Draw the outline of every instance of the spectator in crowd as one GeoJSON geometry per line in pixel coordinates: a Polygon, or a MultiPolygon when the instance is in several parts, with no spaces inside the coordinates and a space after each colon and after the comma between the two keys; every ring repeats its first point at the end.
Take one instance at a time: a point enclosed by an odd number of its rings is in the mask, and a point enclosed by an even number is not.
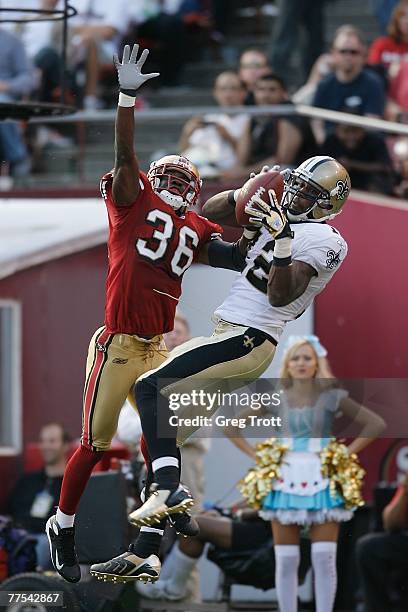
{"type": "Polygon", "coordinates": [[[384,73],[388,82],[388,93],[389,99],[387,105],[387,117],[393,120],[399,120],[404,113],[408,111],[408,88],[407,84],[408,74],[408,0],[403,0],[397,4],[392,14],[390,22],[388,26],[388,35],[376,39],[371,45],[368,56],[368,63],[374,67],[380,68],[384,73]]]}
{"type": "MultiPolygon", "coordinates": [[[[376,117],[382,117],[384,113],[385,101],[385,90],[384,85],[379,76],[365,67],[366,50],[362,34],[355,26],[345,25],[339,28],[334,37],[332,50],[334,66],[333,72],[324,78],[318,86],[313,102],[314,106],[338,111],[345,108],[364,115],[376,117]]],[[[333,123],[326,123],[325,131],[322,122],[315,121],[315,134],[318,142],[322,143],[326,134],[334,130],[333,123]]]]}
{"type": "Polygon", "coordinates": [[[400,584],[401,610],[408,610],[408,589],[407,585],[408,565],[408,472],[400,485],[394,497],[384,510],[383,515],[383,521],[386,533],[374,533],[364,536],[358,540],[356,553],[358,565],[362,580],[365,602],[365,612],[383,612],[395,609],[390,599],[390,584],[392,583],[391,574],[400,573],[400,584]]]}
{"type": "Polygon", "coordinates": [[[4,23],[3,27],[9,31],[13,32],[24,44],[28,57],[37,70],[36,92],[32,92],[38,100],[44,102],[54,102],[56,92],[60,85],[61,77],[61,49],[57,49],[55,40],[56,28],[52,20],[44,20],[37,12],[30,13],[29,10],[56,10],[58,3],[54,0],[19,0],[18,9],[25,9],[21,12],[17,11],[12,14],[12,19],[18,19],[18,23],[4,23]]]}
{"type": "MultiPolygon", "coordinates": [[[[28,95],[35,85],[34,70],[19,39],[15,35],[8,31],[0,29],[0,102],[11,103],[28,95]]],[[[21,127],[15,122],[0,122],[0,146],[1,162],[6,162],[10,168],[10,174],[17,179],[22,179],[28,175],[30,168],[29,156],[21,132],[21,127]]]]}
{"type": "Polygon", "coordinates": [[[202,555],[206,544],[210,543],[226,550],[236,551],[238,555],[264,545],[272,536],[270,523],[259,518],[257,511],[242,508],[237,511],[232,518],[224,516],[215,510],[200,513],[195,517],[201,530],[196,538],[181,538],[177,541],[164,561],[161,572],[160,579],[152,585],[144,585],[139,582],[135,585],[137,590],[142,596],[151,599],[178,600],[184,598],[191,575],[202,555]]]}
{"type": "Polygon", "coordinates": [[[179,311],[177,311],[174,322],[173,330],[165,334],[165,341],[168,351],[171,351],[178,346],[191,339],[190,327],[187,318],[179,311]]]}
{"type": "Polygon", "coordinates": [[[271,61],[275,71],[283,78],[287,78],[290,67],[290,61],[294,51],[299,47],[299,42],[303,40],[299,30],[304,29],[305,36],[300,55],[303,63],[303,81],[307,78],[315,62],[322,52],[324,43],[324,21],[323,8],[326,0],[278,0],[279,10],[278,16],[274,24],[272,42],[271,61]]]}
{"type": "Polygon", "coordinates": [[[228,22],[231,18],[232,13],[234,9],[233,2],[232,0],[211,0],[210,4],[213,18],[214,22],[215,32],[219,34],[223,38],[227,30],[228,22]]]}
{"type": "Polygon", "coordinates": [[[305,84],[301,87],[292,95],[292,99],[295,104],[302,104],[311,105],[313,101],[318,84],[333,70],[333,58],[331,53],[323,53],[316,61],[305,84]]]}
{"type": "Polygon", "coordinates": [[[397,195],[402,198],[407,199],[408,197],[408,139],[405,137],[401,137],[394,142],[392,148],[392,152],[394,164],[397,173],[398,183],[395,190],[397,195]]]}
{"type": "Polygon", "coordinates": [[[198,12],[201,8],[200,2],[196,0],[133,0],[129,5],[129,13],[132,24],[126,36],[126,42],[133,42],[141,38],[145,38],[155,41],[159,47],[155,50],[159,63],[158,70],[160,74],[160,85],[167,87],[172,87],[180,85],[180,76],[188,55],[185,21],[192,12],[198,12]]]}
{"type": "Polygon", "coordinates": [[[337,124],[334,132],[328,135],[322,146],[322,154],[335,157],[349,172],[353,188],[368,191],[372,191],[390,195],[394,195],[395,175],[386,142],[381,134],[367,131],[360,126],[343,124],[337,124]]]}
{"type": "MultiPolygon", "coordinates": [[[[199,117],[195,117],[188,121],[183,128],[178,149],[193,162],[197,165],[203,177],[220,177],[226,171],[237,165],[241,165],[245,163],[247,152],[247,140],[243,136],[248,133],[249,117],[244,113],[233,115],[219,112],[199,117]]],[[[242,105],[246,94],[246,90],[238,75],[230,70],[220,74],[216,79],[213,92],[216,101],[220,107],[220,111],[242,105]]]]}
{"type": "Polygon", "coordinates": [[[54,508],[58,503],[63,475],[67,460],[67,455],[69,448],[70,438],[63,426],[57,423],[48,423],[42,427],[39,437],[39,446],[44,466],[39,472],[24,473],[17,483],[8,501],[8,512],[18,524],[24,528],[37,539],[37,557],[38,565],[43,569],[52,569],[47,538],[44,532],[47,520],[54,512],[54,508]]]}
{"type": "Polygon", "coordinates": [[[254,92],[253,92],[255,84],[259,77],[272,72],[267,55],[259,49],[255,48],[248,48],[241,54],[239,62],[239,77],[244,84],[247,90],[245,101],[246,106],[255,104],[254,92]]]}
{"type": "MultiPolygon", "coordinates": [[[[69,32],[69,46],[68,51],[69,65],[76,75],[77,86],[84,89],[83,106],[85,110],[95,110],[102,106],[98,97],[98,85],[101,66],[106,65],[112,66],[112,56],[117,52],[120,41],[126,31],[129,22],[128,7],[132,4],[124,0],[77,0],[72,0],[71,4],[78,13],[68,21],[69,32]]],[[[55,6],[59,5],[60,0],[55,0],[55,6]]]]}
{"type": "MultiPolygon", "coordinates": [[[[243,179],[251,172],[259,170],[262,166],[267,165],[271,167],[276,164],[286,166],[295,166],[305,159],[315,154],[317,146],[311,129],[308,120],[296,115],[274,115],[268,114],[264,116],[254,116],[250,122],[248,143],[245,164],[238,165],[223,174],[223,178],[230,180],[243,179]]],[[[257,79],[254,88],[255,103],[260,106],[267,105],[291,105],[292,103],[283,80],[279,76],[272,74],[267,74],[257,79]]]]}

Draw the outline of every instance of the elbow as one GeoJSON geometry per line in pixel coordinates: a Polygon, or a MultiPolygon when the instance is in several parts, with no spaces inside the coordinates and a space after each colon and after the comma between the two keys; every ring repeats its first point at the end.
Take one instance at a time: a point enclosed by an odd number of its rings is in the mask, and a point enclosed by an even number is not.
{"type": "Polygon", "coordinates": [[[214,206],[212,205],[211,200],[208,200],[202,207],[201,212],[200,214],[208,219],[208,220],[213,221],[219,221],[220,217],[220,215],[214,210],[214,206]]]}
{"type": "Polygon", "coordinates": [[[287,296],[274,290],[272,291],[268,286],[268,300],[271,306],[276,307],[281,307],[285,306],[290,303],[291,300],[287,298],[287,296]]]}
{"type": "Polygon", "coordinates": [[[211,214],[211,210],[209,204],[208,206],[208,202],[209,201],[205,202],[201,209],[201,214],[207,218],[211,218],[208,216],[211,214]]]}
{"type": "Polygon", "coordinates": [[[388,507],[386,507],[383,511],[382,516],[383,526],[386,531],[390,531],[391,529],[389,517],[388,507]]]}
{"type": "Polygon", "coordinates": [[[384,529],[389,532],[397,530],[403,526],[398,523],[392,515],[391,508],[387,507],[386,507],[383,512],[382,516],[384,529]]]}
{"type": "Polygon", "coordinates": [[[377,417],[376,421],[377,437],[378,437],[385,431],[387,427],[387,423],[386,422],[382,417],[378,416],[377,417]]]}

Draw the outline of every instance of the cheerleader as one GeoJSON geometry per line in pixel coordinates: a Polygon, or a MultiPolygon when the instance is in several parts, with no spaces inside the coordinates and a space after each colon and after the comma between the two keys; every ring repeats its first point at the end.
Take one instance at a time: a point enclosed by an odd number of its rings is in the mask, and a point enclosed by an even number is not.
{"type": "MultiPolygon", "coordinates": [[[[300,555],[300,530],[307,525],[310,530],[311,548],[316,608],[316,612],[330,612],[333,608],[337,586],[336,551],[340,522],[350,520],[353,511],[346,507],[345,500],[340,493],[331,491],[329,479],[323,476],[321,453],[330,443],[333,417],[344,415],[361,426],[360,436],[348,446],[349,454],[360,452],[383,431],[385,424],[383,419],[348,397],[348,393],[337,386],[326,357],[326,353],[316,336],[296,340],[285,352],[280,376],[281,398],[279,413],[283,427],[280,433],[279,443],[287,446],[281,463],[279,476],[272,481],[271,491],[262,499],[260,517],[272,522],[276,567],[275,582],[280,612],[297,612],[298,570],[300,555]]],[[[242,435],[242,430],[229,427],[226,432],[236,446],[251,457],[256,459],[256,450],[242,435]]]]}

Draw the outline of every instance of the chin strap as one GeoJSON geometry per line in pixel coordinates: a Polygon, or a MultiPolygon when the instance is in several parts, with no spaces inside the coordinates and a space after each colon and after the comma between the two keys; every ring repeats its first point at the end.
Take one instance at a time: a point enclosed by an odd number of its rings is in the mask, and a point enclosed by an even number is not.
{"type": "Polygon", "coordinates": [[[187,208],[188,203],[179,196],[175,196],[166,190],[159,191],[154,192],[167,204],[168,204],[178,211],[187,208]]]}

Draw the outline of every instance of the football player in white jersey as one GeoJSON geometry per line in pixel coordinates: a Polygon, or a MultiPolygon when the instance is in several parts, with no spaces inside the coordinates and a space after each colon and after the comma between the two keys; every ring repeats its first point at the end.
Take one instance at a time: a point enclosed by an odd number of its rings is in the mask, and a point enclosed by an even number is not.
{"type": "MultiPolygon", "coordinates": [[[[287,322],[297,319],[324,288],[341,264],[347,253],[347,244],[337,230],[325,222],[340,213],[350,191],[350,178],[343,166],[331,157],[319,156],[307,160],[298,167],[284,175],[285,184],[282,202],[278,202],[273,191],[269,192],[270,203],[253,196],[245,208],[259,236],[247,254],[247,265],[233,284],[228,296],[215,312],[218,323],[212,336],[195,338],[176,348],[162,365],[139,378],[135,387],[135,395],[146,441],[152,461],[155,483],[146,502],[128,517],[135,526],[149,526],[151,533],[143,531],[138,538],[149,538],[148,547],[151,555],[153,546],[158,548],[161,536],[155,526],[163,517],[189,509],[193,502],[190,493],[180,485],[180,468],[177,449],[198,427],[192,426],[167,427],[164,433],[158,434],[159,427],[169,423],[174,413],[169,409],[169,394],[180,394],[203,388],[208,393],[231,391],[260,376],[271,363],[280,337],[287,322]]],[[[130,581],[135,571],[129,558],[133,553],[124,553],[121,557],[91,567],[91,573],[106,580],[130,581]]],[[[204,205],[203,212],[210,219],[222,222],[234,213],[235,195],[233,191],[215,195],[204,205]]],[[[211,415],[219,406],[195,405],[190,404],[182,416],[211,415]]]]}
{"type": "MultiPolygon", "coordinates": [[[[347,244],[338,231],[325,222],[339,214],[350,192],[350,180],[347,172],[335,159],[325,156],[317,156],[307,160],[294,170],[286,173],[284,194],[280,206],[274,193],[270,191],[271,207],[266,206],[261,199],[254,198],[246,208],[255,223],[260,222],[262,227],[260,235],[247,256],[247,266],[234,283],[228,296],[215,314],[222,319],[252,325],[279,339],[286,323],[299,317],[312,302],[315,296],[322,291],[342,262],[347,254],[347,244]],[[284,225],[277,235],[272,228],[277,215],[284,225]]],[[[218,194],[204,206],[203,214],[211,219],[217,219],[222,222],[223,216],[231,213],[218,194]]]]}

